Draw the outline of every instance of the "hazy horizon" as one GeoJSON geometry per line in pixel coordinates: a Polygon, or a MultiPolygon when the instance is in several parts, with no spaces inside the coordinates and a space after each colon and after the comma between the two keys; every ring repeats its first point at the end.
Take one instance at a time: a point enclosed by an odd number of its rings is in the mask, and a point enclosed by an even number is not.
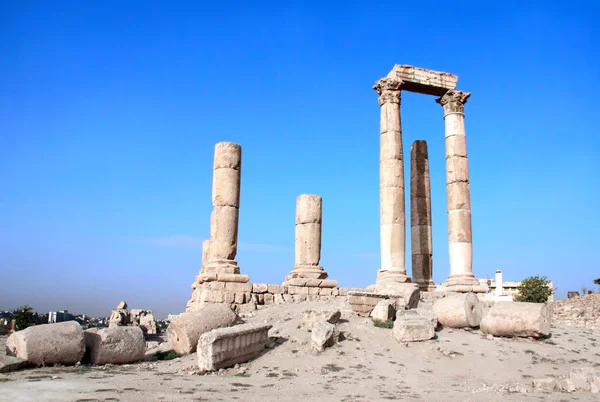
{"type": "MultiPolygon", "coordinates": [[[[379,106],[373,84],[400,63],[457,74],[458,89],[472,93],[465,107],[472,208],[474,271],[477,278],[492,278],[500,268],[506,281],[519,281],[530,275],[547,275],[561,299],[568,290],[593,289],[600,257],[593,252],[599,241],[600,215],[596,209],[600,185],[600,143],[595,120],[600,89],[598,5],[594,2],[544,4],[459,2],[433,7],[395,2],[339,6],[314,2],[187,4],[176,7],[165,3],[121,4],[74,4],[58,1],[2,4],[1,44],[5,62],[0,77],[0,165],[2,185],[0,231],[1,311],[29,303],[39,313],[67,309],[71,312],[107,317],[122,299],[132,308],[152,309],[158,317],[182,312],[192,292],[191,285],[201,266],[201,240],[208,238],[214,144],[232,140],[243,147],[238,264],[254,283],[281,283],[293,267],[295,199],[302,192],[323,196],[322,267],[343,287],[365,287],[375,282],[379,263],[379,106]]],[[[433,277],[438,285],[449,275],[446,205],[443,111],[432,96],[403,92],[401,108],[406,186],[410,176],[410,147],[415,140],[426,139],[430,158],[433,231],[433,277]]],[[[410,274],[410,191],[406,191],[407,270],[410,274]]]]}

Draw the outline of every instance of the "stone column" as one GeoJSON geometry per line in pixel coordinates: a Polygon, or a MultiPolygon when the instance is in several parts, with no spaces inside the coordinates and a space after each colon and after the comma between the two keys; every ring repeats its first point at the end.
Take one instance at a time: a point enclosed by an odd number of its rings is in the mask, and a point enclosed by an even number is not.
{"type": "Polygon", "coordinates": [[[377,281],[409,282],[410,278],[406,275],[405,264],[405,203],[403,154],[400,112],[401,87],[402,81],[391,78],[384,78],[376,82],[373,88],[380,95],[378,101],[381,107],[380,134],[380,228],[381,268],[378,273],[377,281]]]}
{"type": "Polygon", "coordinates": [[[449,90],[443,96],[435,101],[443,107],[445,124],[446,158],[446,173],[448,220],[449,251],[450,259],[450,276],[443,284],[449,290],[461,292],[482,292],[487,291],[474,276],[472,268],[472,242],[470,192],[464,118],[464,106],[471,93],[455,90],[449,90]]]}
{"type": "Polygon", "coordinates": [[[287,280],[294,278],[306,278],[325,279],[328,275],[319,264],[320,260],[322,225],[322,198],[317,195],[303,194],[297,197],[296,205],[295,246],[295,265],[293,270],[286,279],[287,280]]]}
{"type": "Polygon", "coordinates": [[[213,211],[211,215],[211,237],[209,245],[208,261],[204,267],[206,273],[230,274],[239,274],[240,270],[235,259],[237,251],[238,223],[240,195],[241,165],[241,145],[229,142],[221,142],[216,144],[215,149],[212,193],[213,211]]]}
{"type": "Polygon", "coordinates": [[[432,231],[430,177],[429,169],[427,145],[426,141],[418,140],[413,143],[411,150],[410,192],[411,232],[412,270],[411,274],[413,281],[419,285],[420,290],[425,291],[433,291],[436,287],[432,279],[432,231]]]}
{"type": "Polygon", "coordinates": [[[504,295],[503,290],[503,278],[502,271],[500,270],[496,270],[495,277],[496,286],[495,291],[496,296],[502,296],[504,295]]]}

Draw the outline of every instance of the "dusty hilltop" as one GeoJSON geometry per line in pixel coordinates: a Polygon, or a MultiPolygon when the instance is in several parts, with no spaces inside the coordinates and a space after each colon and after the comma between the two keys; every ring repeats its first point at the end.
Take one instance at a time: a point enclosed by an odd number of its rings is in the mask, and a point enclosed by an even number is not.
{"type": "Polygon", "coordinates": [[[580,308],[591,319],[598,319],[598,310],[579,306],[595,306],[596,294],[553,303],[552,310],[558,322],[552,325],[552,336],[540,340],[486,336],[478,329],[439,329],[435,338],[424,342],[398,342],[392,335],[392,329],[375,327],[371,318],[357,315],[344,300],[307,302],[295,304],[270,305],[245,318],[247,324],[272,324],[264,352],[252,361],[213,372],[199,373],[197,353],[165,361],[154,360],[157,352],[170,350],[171,346],[166,342],[147,350],[144,362],[121,365],[82,365],[67,367],[42,367],[0,374],[1,392],[5,400],[23,401],[54,400],[66,401],[229,400],[315,400],[364,401],[414,399],[433,401],[459,400],[463,401],[500,400],[518,401],[538,399],[551,400],[590,400],[597,396],[587,391],[544,391],[538,380],[553,379],[557,382],[570,376],[573,370],[592,369],[600,367],[600,351],[596,331],[563,323],[563,315],[577,315],[580,308]],[[311,335],[302,321],[303,311],[310,309],[316,311],[338,309],[342,315],[335,325],[341,335],[334,345],[318,352],[311,346],[311,335]]]}

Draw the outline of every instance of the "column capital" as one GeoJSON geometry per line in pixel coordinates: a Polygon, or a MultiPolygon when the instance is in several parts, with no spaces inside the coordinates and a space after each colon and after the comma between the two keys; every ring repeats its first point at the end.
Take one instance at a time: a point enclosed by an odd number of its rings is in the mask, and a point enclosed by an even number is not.
{"type": "Polygon", "coordinates": [[[465,92],[457,90],[449,90],[435,101],[442,106],[444,111],[445,115],[453,113],[464,113],[464,106],[471,94],[470,92],[465,92]]]}
{"type": "Polygon", "coordinates": [[[391,78],[383,78],[375,82],[373,89],[380,95],[378,99],[380,106],[386,103],[400,103],[400,93],[401,89],[402,81],[397,79],[391,78]]]}

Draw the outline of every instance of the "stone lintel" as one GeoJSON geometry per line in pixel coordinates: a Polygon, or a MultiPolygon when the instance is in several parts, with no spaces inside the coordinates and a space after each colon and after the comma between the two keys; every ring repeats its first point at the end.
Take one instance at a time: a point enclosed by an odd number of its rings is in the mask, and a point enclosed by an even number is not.
{"type": "Polygon", "coordinates": [[[445,94],[448,90],[456,89],[458,77],[450,73],[435,71],[409,65],[395,65],[388,75],[387,78],[395,78],[402,81],[401,89],[403,90],[430,95],[441,96],[445,94]]]}

